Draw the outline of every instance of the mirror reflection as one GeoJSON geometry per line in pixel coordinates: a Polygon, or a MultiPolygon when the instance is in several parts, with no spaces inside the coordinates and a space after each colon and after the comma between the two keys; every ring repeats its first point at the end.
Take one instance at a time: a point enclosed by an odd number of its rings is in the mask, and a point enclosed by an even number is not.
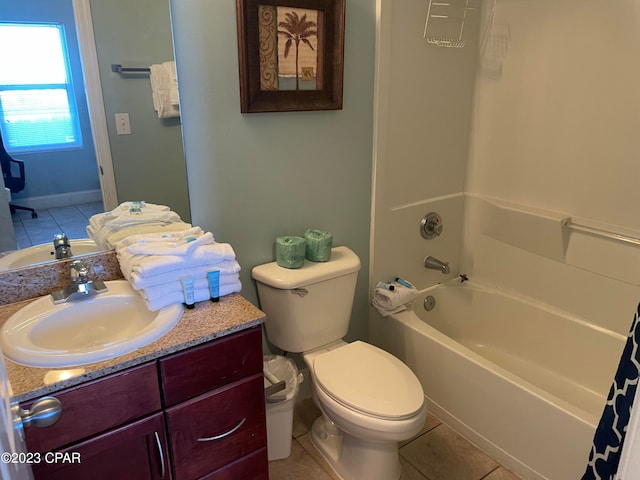
{"type": "MultiPolygon", "coordinates": [[[[154,109],[149,73],[123,74],[111,71],[111,64],[120,64],[126,67],[145,67],[173,60],[173,49],[168,2],[113,0],[107,2],[92,0],[0,0],[0,25],[57,25],[63,31],[62,42],[68,57],[66,66],[70,75],[67,110],[73,115],[77,110],[78,126],[67,135],[68,143],[58,141],[50,146],[24,141],[19,122],[12,122],[18,127],[2,134],[10,155],[25,162],[25,189],[10,195],[11,203],[35,208],[38,218],[32,218],[30,212],[19,210],[9,216],[4,194],[0,202],[0,237],[4,237],[10,228],[14,233],[16,246],[21,249],[44,244],[47,256],[53,257],[53,236],[64,231],[71,241],[85,237],[89,217],[97,213],[111,210],[125,200],[140,200],[170,206],[185,222],[190,222],[186,174],[179,117],[161,118],[154,109]],[[96,131],[101,126],[89,120],[96,83],[100,86],[103,131],[96,131]],[[87,18],[95,37],[95,44],[82,44],[82,20],[87,18]],[[97,82],[91,82],[86,53],[91,50],[97,61],[97,82]],[[117,131],[116,114],[128,114],[130,133],[117,131]]],[[[11,75],[0,73],[0,95],[5,106],[8,91],[22,85],[24,90],[36,90],[30,82],[37,82],[23,68],[11,75]]],[[[12,250],[4,238],[0,239],[0,251],[12,250]]],[[[52,70],[37,62],[36,71],[52,70]]],[[[0,49],[1,59],[10,54],[4,49],[0,49]]],[[[9,113],[0,110],[5,124],[9,113]]],[[[41,131],[35,123],[33,131],[41,131]]]]}

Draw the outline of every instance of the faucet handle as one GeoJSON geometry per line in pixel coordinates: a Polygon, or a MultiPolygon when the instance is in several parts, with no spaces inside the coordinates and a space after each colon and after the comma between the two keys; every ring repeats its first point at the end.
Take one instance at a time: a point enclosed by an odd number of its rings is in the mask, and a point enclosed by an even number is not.
{"type": "Polygon", "coordinates": [[[56,234],[53,238],[53,242],[54,248],[56,248],[60,246],[67,246],[69,245],[69,241],[67,236],[64,232],[56,234]]]}
{"type": "Polygon", "coordinates": [[[85,263],[79,260],[71,262],[70,267],[71,278],[74,283],[85,283],[89,281],[88,274],[89,276],[89,270],[85,263]]]}

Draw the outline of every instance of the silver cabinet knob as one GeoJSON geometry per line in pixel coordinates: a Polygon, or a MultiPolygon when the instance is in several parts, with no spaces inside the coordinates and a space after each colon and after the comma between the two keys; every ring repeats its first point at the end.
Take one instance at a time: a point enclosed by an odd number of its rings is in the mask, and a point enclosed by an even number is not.
{"type": "Polygon", "coordinates": [[[26,429],[31,426],[42,427],[47,427],[55,424],[59,419],[62,414],[62,404],[57,398],[50,396],[45,396],[33,403],[30,410],[20,409],[19,414],[26,429]]]}

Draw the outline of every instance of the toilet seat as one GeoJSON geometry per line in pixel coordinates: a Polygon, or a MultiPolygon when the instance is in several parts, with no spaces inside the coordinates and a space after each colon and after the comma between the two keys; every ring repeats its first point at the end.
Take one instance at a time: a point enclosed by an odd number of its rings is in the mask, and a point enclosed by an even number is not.
{"type": "Polygon", "coordinates": [[[314,358],[313,365],[316,384],[326,394],[336,402],[365,415],[381,419],[396,420],[408,419],[419,413],[423,407],[424,396],[421,384],[410,369],[396,357],[374,346],[361,341],[357,341],[318,355],[314,358]]]}

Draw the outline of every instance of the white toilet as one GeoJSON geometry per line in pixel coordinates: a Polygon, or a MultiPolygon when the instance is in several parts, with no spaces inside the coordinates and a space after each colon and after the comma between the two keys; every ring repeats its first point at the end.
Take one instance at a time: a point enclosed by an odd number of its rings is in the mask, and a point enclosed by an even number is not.
{"type": "Polygon", "coordinates": [[[268,338],[274,345],[288,352],[301,352],[311,373],[314,398],[323,414],[313,425],[311,435],[314,444],[339,475],[346,480],[396,480],[401,476],[397,442],[406,440],[417,434],[424,425],[427,411],[422,387],[412,371],[398,359],[385,351],[361,341],[348,344],[342,340],[348,330],[360,261],[356,254],[346,247],[334,247],[329,262],[318,263],[306,261],[301,269],[282,268],[275,262],[254,267],[251,274],[256,281],[262,309],[267,315],[265,324],[268,338]]]}

